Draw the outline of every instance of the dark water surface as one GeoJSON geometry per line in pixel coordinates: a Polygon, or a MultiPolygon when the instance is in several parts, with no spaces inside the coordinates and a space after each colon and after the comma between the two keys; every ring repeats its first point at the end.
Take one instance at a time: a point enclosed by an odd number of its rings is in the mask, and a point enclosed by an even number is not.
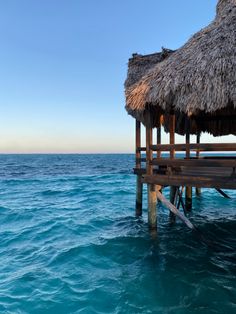
{"type": "Polygon", "coordinates": [[[167,209],[159,207],[159,222],[158,238],[151,238],[147,225],[146,200],[143,219],[134,218],[135,176],[131,174],[134,160],[133,155],[0,155],[0,313],[157,313],[236,313],[236,193],[229,190],[232,200],[225,199],[212,190],[204,190],[200,198],[194,197],[194,208],[189,217],[200,229],[206,238],[212,242],[210,248],[195,234],[190,231],[179,221],[173,226],[169,225],[167,209]]]}

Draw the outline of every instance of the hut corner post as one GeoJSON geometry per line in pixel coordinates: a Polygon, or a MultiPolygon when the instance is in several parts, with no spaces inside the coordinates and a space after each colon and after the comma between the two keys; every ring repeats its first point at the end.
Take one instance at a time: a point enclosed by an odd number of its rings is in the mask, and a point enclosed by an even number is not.
{"type": "MultiPolygon", "coordinates": [[[[156,188],[157,188],[155,184],[148,184],[147,188],[148,196],[148,224],[150,229],[153,230],[157,228],[157,201],[156,188]]],[[[152,147],[151,149],[153,138],[152,140],[153,132],[152,128],[147,126],[146,129],[146,173],[149,175],[153,175],[153,168],[152,164],[153,154],[152,147]]]]}
{"type": "MultiPolygon", "coordinates": [[[[141,174],[138,174],[136,177],[136,210],[135,212],[137,217],[141,216],[142,214],[142,201],[143,189],[142,178],[141,174]]],[[[141,169],[141,153],[140,149],[141,145],[141,122],[137,120],[136,121],[136,128],[135,132],[136,136],[136,167],[137,169],[141,169]]]]}
{"type": "MultiPolygon", "coordinates": [[[[187,117],[186,120],[186,159],[190,159],[190,117],[187,117]]],[[[192,207],[192,187],[190,186],[186,186],[185,201],[185,207],[187,211],[191,211],[192,207]]]]}

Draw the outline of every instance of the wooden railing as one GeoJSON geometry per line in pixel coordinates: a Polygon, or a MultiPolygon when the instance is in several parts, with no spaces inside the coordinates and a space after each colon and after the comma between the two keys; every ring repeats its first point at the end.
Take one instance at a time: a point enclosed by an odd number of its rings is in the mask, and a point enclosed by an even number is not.
{"type": "MultiPolygon", "coordinates": [[[[236,143],[200,143],[200,135],[197,135],[197,143],[189,143],[190,141],[189,134],[186,135],[186,143],[180,144],[175,144],[174,141],[174,117],[170,124],[171,128],[170,137],[170,144],[159,144],[161,140],[161,136],[160,129],[157,128],[157,140],[155,146],[152,141],[152,136],[153,130],[150,128],[146,128],[146,147],[141,146],[141,123],[136,120],[136,169],[142,169],[141,163],[146,163],[146,169],[147,173],[152,174],[152,167],[156,165],[159,166],[176,167],[174,166],[213,167],[231,167],[236,168],[236,163],[235,159],[230,160],[225,158],[221,158],[225,160],[216,160],[214,157],[214,161],[201,158],[200,155],[201,152],[236,152],[236,143]],[[185,152],[185,158],[179,159],[175,157],[175,152],[185,152]],[[166,158],[161,158],[161,152],[168,152],[171,154],[166,158]],[[194,152],[195,159],[193,160],[189,152],[194,152]],[[143,156],[142,152],[147,152],[143,156]]],[[[213,156],[207,157],[213,159],[213,156]]]]}
{"type": "MultiPolygon", "coordinates": [[[[201,152],[236,152],[236,143],[203,143],[199,144],[170,144],[150,145],[150,150],[154,151],[167,152],[173,150],[180,152],[184,152],[189,149],[192,151],[198,152],[198,156],[200,151],[201,152]]],[[[192,160],[192,159],[188,160],[184,159],[175,159],[167,160],[167,158],[154,158],[152,162],[151,161],[152,165],[181,165],[202,166],[206,165],[213,166],[229,166],[236,167],[235,160],[218,160],[214,159],[214,162],[210,161],[204,160],[198,157],[199,159],[192,160]]],[[[136,164],[138,164],[141,169],[141,162],[147,162],[147,157],[141,157],[141,151],[146,151],[146,147],[137,147],[136,160],[136,164]]]]}

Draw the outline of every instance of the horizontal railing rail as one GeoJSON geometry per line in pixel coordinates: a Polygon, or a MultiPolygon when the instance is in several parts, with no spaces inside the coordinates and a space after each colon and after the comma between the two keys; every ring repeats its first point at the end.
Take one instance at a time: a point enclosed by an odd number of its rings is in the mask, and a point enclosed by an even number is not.
{"type": "Polygon", "coordinates": [[[151,162],[152,165],[165,166],[169,166],[178,167],[182,166],[189,167],[230,167],[235,168],[236,166],[236,158],[234,159],[185,159],[181,159],[161,158],[154,158],[151,162]]]}
{"type": "Polygon", "coordinates": [[[223,151],[236,151],[236,143],[202,143],[200,144],[165,144],[151,145],[150,148],[154,151],[169,151],[173,150],[178,151],[185,151],[189,149],[191,150],[200,151],[218,151],[216,152],[223,151]]]}

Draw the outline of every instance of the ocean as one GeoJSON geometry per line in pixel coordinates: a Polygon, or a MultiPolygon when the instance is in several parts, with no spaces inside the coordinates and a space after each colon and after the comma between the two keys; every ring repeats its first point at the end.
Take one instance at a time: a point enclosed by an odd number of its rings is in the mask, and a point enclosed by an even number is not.
{"type": "MultiPolygon", "coordinates": [[[[0,155],[0,313],[42,313],[46,314],[75,313],[93,314],[104,313],[156,313],[165,314],[236,313],[236,191],[227,191],[233,199],[225,199],[214,190],[204,189],[201,196],[193,198],[193,209],[189,216],[190,220],[198,227],[204,237],[200,237],[179,221],[170,226],[168,210],[160,205],[158,209],[158,229],[156,238],[150,234],[147,225],[147,205],[145,197],[143,218],[135,218],[134,212],[136,183],[132,170],[134,163],[134,155],[75,155],[0,155]]],[[[163,191],[168,196],[169,190],[163,191]]]]}

